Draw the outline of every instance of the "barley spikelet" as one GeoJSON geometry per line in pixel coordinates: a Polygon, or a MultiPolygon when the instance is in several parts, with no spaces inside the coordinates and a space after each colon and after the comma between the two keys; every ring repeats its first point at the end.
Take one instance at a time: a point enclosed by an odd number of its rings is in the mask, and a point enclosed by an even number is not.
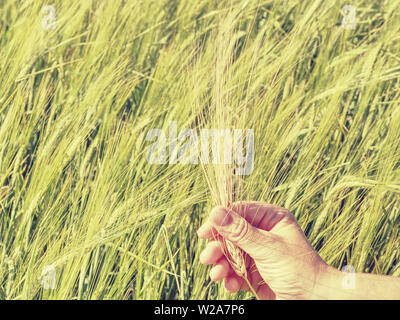
{"type": "Polygon", "coordinates": [[[222,242],[222,246],[224,254],[235,273],[244,279],[247,284],[249,288],[255,296],[257,300],[260,300],[255,290],[251,284],[249,280],[244,253],[244,252],[230,241],[223,238],[222,242]]]}
{"type": "Polygon", "coordinates": [[[225,255],[230,263],[235,272],[239,275],[243,277],[247,277],[247,272],[244,259],[242,250],[240,249],[236,246],[230,241],[228,240],[223,241],[225,242],[225,246],[224,246],[225,255]]]}

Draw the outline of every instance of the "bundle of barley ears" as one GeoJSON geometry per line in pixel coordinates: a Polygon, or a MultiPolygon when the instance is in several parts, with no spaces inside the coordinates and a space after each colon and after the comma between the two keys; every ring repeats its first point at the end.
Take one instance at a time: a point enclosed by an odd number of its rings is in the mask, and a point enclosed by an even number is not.
{"type": "MultiPolygon", "coordinates": [[[[202,116],[203,122],[212,128],[218,130],[218,141],[213,140],[219,147],[209,153],[212,157],[209,164],[203,165],[206,178],[210,191],[212,201],[215,206],[222,206],[228,210],[232,210],[233,203],[239,200],[242,192],[243,178],[235,174],[235,148],[232,142],[233,130],[250,125],[246,121],[246,110],[241,104],[233,98],[233,94],[234,90],[240,90],[236,84],[237,79],[233,79],[234,68],[234,53],[237,48],[237,41],[239,32],[235,30],[235,21],[240,13],[233,10],[226,14],[225,18],[220,20],[225,22],[219,26],[217,34],[215,38],[216,42],[214,58],[214,71],[212,81],[212,101],[202,116]],[[216,150],[217,155],[213,154],[216,150]]],[[[258,300],[258,295],[249,280],[249,275],[247,270],[245,253],[230,241],[222,237],[220,241],[224,254],[236,274],[243,278],[254,295],[258,300]]]]}

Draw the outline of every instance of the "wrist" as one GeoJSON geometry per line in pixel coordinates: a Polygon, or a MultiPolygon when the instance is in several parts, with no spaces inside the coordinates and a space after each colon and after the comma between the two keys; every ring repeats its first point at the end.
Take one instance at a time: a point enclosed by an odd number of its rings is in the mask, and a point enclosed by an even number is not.
{"type": "Polygon", "coordinates": [[[336,269],[323,262],[319,265],[317,270],[314,288],[311,297],[312,300],[323,300],[338,299],[339,294],[342,290],[342,283],[343,273],[336,269]]]}

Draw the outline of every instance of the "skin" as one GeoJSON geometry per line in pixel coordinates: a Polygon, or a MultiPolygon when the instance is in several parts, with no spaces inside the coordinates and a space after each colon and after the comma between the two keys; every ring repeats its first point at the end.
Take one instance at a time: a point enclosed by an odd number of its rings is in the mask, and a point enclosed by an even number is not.
{"type": "Polygon", "coordinates": [[[242,202],[234,204],[231,211],[222,207],[217,207],[212,210],[208,219],[198,230],[198,237],[211,240],[200,255],[200,262],[206,265],[214,265],[210,271],[210,278],[214,281],[224,280],[226,290],[231,293],[241,290],[251,291],[244,279],[236,274],[224,254],[222,244],[223,239],[229,240],[244,252],[248,280],[260,299],[400,299],[400,279],[394,277],[365,274],[350,274],[341,272],[326,264],[310,244],[294,217],[287,209],[259,202],[242,202]]]}

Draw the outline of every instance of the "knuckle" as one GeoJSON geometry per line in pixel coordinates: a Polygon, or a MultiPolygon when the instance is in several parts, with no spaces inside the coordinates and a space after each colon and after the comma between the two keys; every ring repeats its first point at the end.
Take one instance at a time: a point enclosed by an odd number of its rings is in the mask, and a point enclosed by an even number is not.
{"type": "Polygon", "coordinates": [[[295,221],[295,217],[294,216],[289,210],[285,208],[281,208],[281,210],[280,210],[284,217],[288,218],[287,219],[295,221]]]}
{"type": "Polygon", "coordinates": [[[240,241],[247,238],[249,231],[249,225],[244,218],[240,218],[237,223],[234,224],[234,228],[232,229],[231,238],[234,241],[240,241]]]}
{"type": "Polygon", "coordinates": [[[244,202],[240,201],[237,201],[232,204],[232,211],[236,212],[238,215],[242,216],[243,214],[243,212],[246,208],[246,204],[244,202]]]}

